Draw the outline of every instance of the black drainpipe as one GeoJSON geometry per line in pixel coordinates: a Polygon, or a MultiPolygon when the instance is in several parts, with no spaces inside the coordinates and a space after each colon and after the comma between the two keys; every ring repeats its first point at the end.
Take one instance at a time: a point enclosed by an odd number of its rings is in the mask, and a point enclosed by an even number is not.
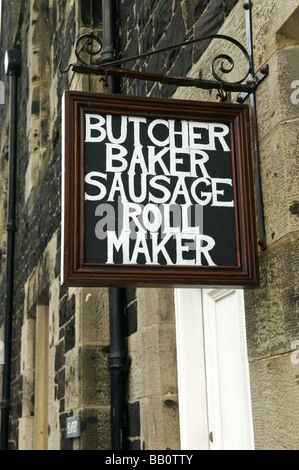
{"type": "Polygon", "coordinates": [[[109,295],[110,323],[110,350],[109,359],[111,398],[111,442],[112,450],[123,450],[124,437],[123,433],[124,429],[125,404],[126,388],[126,379],[128,363],[125,340],[124,309],[125,289],[121,288],[109,288],[109,295]]]}
{"type": "Polygon", "coordinates": [[[8,192],[7,215],[7,246],[6,271],[5,326],[4,334],[5,356],[5,363],[3,367],[3,375],[1,411],[1,450],[8,450],[9,426],[10,400],[11,358],[12,330],[13,304],[14,262],[15,233],[16,229],[16,220],[15,216],[16,208],[16,168],[17,146],[17,92],[18,78],[20,63],[20,53],[19,49],[11,49],[6,51],[5,60],[5,68],[9,78],[9,106],[10,110],[9,133],[9,181],[8,192]]]}
{"type": "MultiPolygon", "coordinates": [[[[123,450],[124,437],[123,433],[124,427],[126,387],[126,377],[128,365],[128,359],[126,351],[124,315],[125,293],[125,288],[109,288],[109,295],[110,340],[109,367],[110,372],[111,404],[111,442],[112,450],[123,450]]],[[[115,39],[116,21],[116,0],[102,0],[103,41],[102,62],[110,62],[116,59],[116,43],[115,39]]],[[[112,78],[108,84],[112,93],[119,93],[118,79],[112,78]]]]}

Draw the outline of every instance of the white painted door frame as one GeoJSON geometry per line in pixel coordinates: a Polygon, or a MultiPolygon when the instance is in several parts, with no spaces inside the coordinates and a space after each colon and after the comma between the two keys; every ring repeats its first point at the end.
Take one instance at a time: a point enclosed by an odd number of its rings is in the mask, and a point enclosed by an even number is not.
{"type": "Polygon", "coordinates": [[[175,293],[179,395],[181,448],[187,450],[236,450],[241,449],[250,450],[254,449],[248,362],[247,355],[244,302],[242,289],[176,289],[175,293]]]}

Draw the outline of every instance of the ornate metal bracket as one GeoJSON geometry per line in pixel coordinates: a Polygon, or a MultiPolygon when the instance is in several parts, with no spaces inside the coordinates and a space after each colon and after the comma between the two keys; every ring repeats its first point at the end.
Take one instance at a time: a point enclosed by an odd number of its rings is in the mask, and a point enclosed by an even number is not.
{"type": "Polygon", "coordinates": [[[204,89],[215,89],[219,91],[219,96],[221,100],[225,100],[225,93],[230,92],[238,92],[245,96],[252,93],[261,80],[267,75],[267,69],[263,69],[264,72],[245,83],[244,82],[253,72],[251,68],[251,58],[246,49],[240,42],[229,36],[217,34],[205,36],[174,45],[158,49],[157,50],[126,58],[104,63],[100,61],[95,64],[88,64],[83,58],[83,54],[87,54],[92,58],[101,53],[102,47],[102,42],[93,32],[82,35],[78,38],[75,48],[75,54],[79,63],[71,64],[65,69],[59,69],[63,73],[68,72],[71,67],[73,71],[79,73],[128,78],[150,81],[154,81],[171,85],[190,87],[192,86],[204,89]],[[241,78],[235,81],[230,82],[223,79],[220,74],[230,74],[235,68],[235,64],[233,58],[227,54],[219,54],[212,59],[210,67],[212,75],[216,81],[191,78],[173,77],[155,73],[150,73],[121,68],[122,65],[130,62],[151,57],[151,56],[167,52],[205,41],[210,41],[214,39],[220,39],[229,42],[238,48],[244,56],[246,63],[246,69],[241,78]]]}

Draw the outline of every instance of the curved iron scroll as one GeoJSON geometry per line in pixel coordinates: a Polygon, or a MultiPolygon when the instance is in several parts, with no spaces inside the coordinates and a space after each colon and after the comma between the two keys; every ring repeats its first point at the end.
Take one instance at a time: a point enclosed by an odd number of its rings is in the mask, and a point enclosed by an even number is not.
{"type": "Polygon", "coordinates": [[[77,39],[75,47],[75,54],[79,62],[83,65],[88,65],[80,56],[84,50],[86,52],[91,56],[94,56],[99,54],[101,52],[102,48],[102,42],[99,37],[92,33],[87,33],[82,35],[77,39]],[[94,42],[97,45],[96,49],[94,50],[93,46],[94,42]],[[82,41],[84,41],[83,45],[79,46],[82,41]]]}
{"type": "MultiPolygon", "coordinates": [[[[101,53],[102,47],[102,41],[93,33],[88,33],[79,37],[76,43],[75,50],[75,54],[79,63],[83,66],[88,67],[91,71],[101,66],[105,66],[105,68],[119,66],[128,62],[134,61],[152,56],[157,54],[166,52],[188,46],[197,43],[205,41],[210,41],[214,39],[221,39],[229,42],[236,46],[241,51],[245,58],[247,66],[246,68],[245,75],[239,80],[231,82],[224,80],[219,76],[219,71],[225,74],[229,74],[234,70],[235,66],[233,58],[227,54],[219,54],[215,57],[213,59],[210,66],[212,75],[219,84],[241,84],[248,76],[252,72],[250,66],[251,62],[250,57],[245,47],[237,40],[229,36],[218,34],[210,35],[180,43],[175,45],[169,46],[148,52],[122,59],[117,60],[110,62],[103,62],[99,61],[96,65],[91,65],[86,63],[82,56],[84,52],[91,56],[95,56],[101,53]],[[221,58],[222,60],[218,70],[216,70],[216,65],[221,58]]],[[[66,69],[60,72],[67,72],[71,66],[76,64],[72,64],[66,69]]]]}

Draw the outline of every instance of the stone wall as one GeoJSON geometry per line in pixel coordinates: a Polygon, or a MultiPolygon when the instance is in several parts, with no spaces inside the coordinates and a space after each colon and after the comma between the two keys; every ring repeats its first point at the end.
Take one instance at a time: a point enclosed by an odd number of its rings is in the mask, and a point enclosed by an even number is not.
{"type": "MultiPolygon", "coordinates": [[[[118,48],[124,58],[140,54],[149,51],[181,43],[190,39],[216,33],[238,0],[204,0],[200,1],[194,0],[142,0],[138,1],[128,0],[121,0],[119,4],[119,14],[120,22],[118,48]]],[[[148,72],[167,74],[184,77],[190,69],[193,63],[197,62],[206,47],[206,43],[199,44],[170,51],[164,54],[158,54],[139,61],[136,65],[136,69],[148,72]]],[[[150,82],[142,83],[135,81],[124,83],[122,93],[145,95],[149,95],[153,97],[171,97],[176,87],[150,82]]],[[[129,63],[130,68],[135,64],[129,63]]]]}
{"type": "Polygon", "coordinates": [[[292,83],[298,79],[299,47],[299,32],[292,26],[299,21],[299,7],[297,1],[289,1],[282,10],[280,2],[261,2],[255,6],[253,31],[256,48],[256,64],[269,64],[270,74],[268,78],[259,88],[257,94],[257,114],[259,129],[261,172],[267,244],[267,250],[260,254],[261,286],[247,295],[247,309],[248,339],[253,401],[255,436],[258,448],[279,449],[298,449],[299,439],[295,423],[299,419],[297,406],[298,384],[298,362],[293,359],[299,334],[298,317],[299,310],[298,297],[298,275],[299,221],[296,207],[299,197],[298,134],[299,104],[292,101],[292,83]],[[265,14],[268,19],[267,23],[261,19],[265,14]]]}

